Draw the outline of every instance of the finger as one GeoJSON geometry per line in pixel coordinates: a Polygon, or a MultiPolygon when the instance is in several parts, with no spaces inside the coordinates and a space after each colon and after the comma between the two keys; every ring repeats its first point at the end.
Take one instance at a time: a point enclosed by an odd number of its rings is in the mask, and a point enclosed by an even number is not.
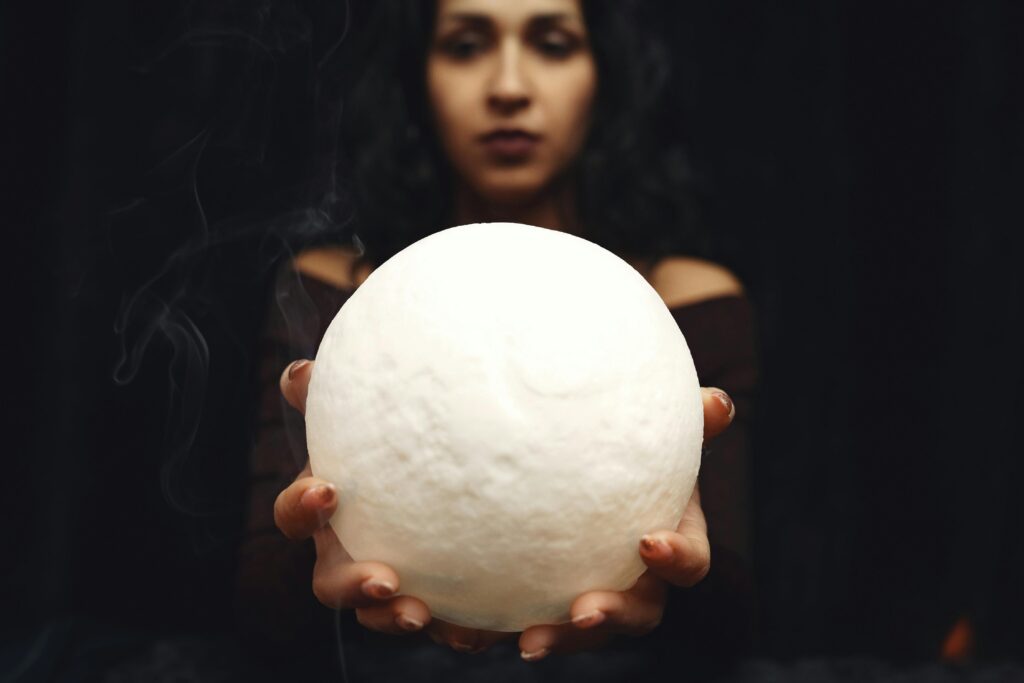
{"type": "Polygon", "coordinates": [[[724,431],[731,423],[735,416],[735,407],[731,398],[727,393],[720,389],[713,387],[701,387],[704,412],[704,440],[707,441],[724,431]]]}
{"type": "Polygon", "coordinates": [[[337,489],[333,484],[310,476],[305,476],[295,481],[281,492],[275,501],[274,508],[275,523],[286,537],[295,540],[306,539],[327,523],[336,510],[338,502],[337,489]]]}
{"type": "Polygon", "coordinates": [[[309,381],[313,370],[314,361],[306,359],[300,359],[292,362],[282,373],[280,380],[280,386],[282,394],[290,405],[304,414],[309,381]]]}
{"type": "Polygon", "coordinates": [[[615,635],[609,630],[599,627],[587,630],[581,630],[569,623],[556,625],[539,625],[528,628],[519,638],[520,655],[523,660],[530,662],[537,661],[553,654],[568,654],[600,648],[607,644],[615,635]]]}
{"type": "MultiPolygon", "coordinates": [[[[387,600],[396,595],[400,586],[397,573],[386,564],[374,561],[355,562],[342,559],[348,552],[340,551],[322,550],[326,544],[321,540],[317,543],[317,558],[313,574],[313,593],[320,602],[331,609],[351,609],[371,606],[387,600]]],[[[334,535],[330,528],[317,532],[315,538],[322,539],[327,534],[334,535]]],[[[337,547],[342,548],[338,542],[337,547]]]]}
{"type": "Polygon", "coordinates": [[[594,591],[583,594],[576,599],[571,607],[572,625],[579,629],[603,628],[617,634],[636,636],[647,634],[659,625],[661,621],[667,587],[665,581],[650,572],[645,572],[628,591],[594,591]]]}
{"type": "Polygon", "coordinates": [[[434,619],[426,630],[433,641],[440,645],[450,647],[456,651],[471,654],[477,654],[484,651],[496,643],[514,638],[518,634],[511,632],[502,632],[468,628],[442,620],[434,619]]]}
{"type": "Polygon", "coordinates": [[[666,582],[646,571],[627,592],[593,591],[580,596],[574,602],[570,610],[571,620],[568,624],[534,626],[523,632],[519,642],[523,660],[535,661],[551,653],[567,654],[601,646],[616,634],[636,637],[648,634],[661,624],[667,588],[666,582]]]}
{"type": "Polygon", "coordinates": [[[368,629],[394,635],[402,635],[421,631],[431,620],[429,608],[420,600],[411,596],[401,595],[377,604],[356,608],[356,617],[358,622],[368,629]]]}
{"type": "Polygon", "coordinates": [[[687,534],[671,531],[659,531],[645,536],[641,543],[641,556],[654,575],[674,585],[684,587],[692,587],[705,578],[710,569],[710,547],[706,534],[691,533],[687,534]]]}
{"type": "Polygon", "coordinates": [[[695,485],[682,517],[676,529],[677,532],[685,536],[690,536],[694,535],[707,537],[707,524],[702,508],[699,480],[695,485]]]}

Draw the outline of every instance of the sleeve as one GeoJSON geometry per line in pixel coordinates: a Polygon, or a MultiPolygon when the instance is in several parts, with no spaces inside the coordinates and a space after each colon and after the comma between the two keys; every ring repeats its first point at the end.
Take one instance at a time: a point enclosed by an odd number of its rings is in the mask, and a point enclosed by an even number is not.
{"type": "Polygon", "coordinates": [[[246,515],[239,553],[235,589],[235,614],[243,635],[250,645],[266,653],[295,651],[296,646],[322,637],[324,620],[330,617],[329,611],[318,603],[312,593],[311,585],[315,554],[312,539],[297,543],[285,538],[274,524],[273,506],[278,494],[291,483],[304,466],[307,458],[303,416],[284,401],[279,388],[279,378],[289,363],[299,358],[312,358],[327,325],[350,293],[331,290],[332,296],[325,295],[327,288],[302,277],[289,266],[284,266],[275,280],[259,348],[259,380],[260,392],[256,430],[248,465],[246,515]]]}
{"type": "Polygon", "coordinates": [[[690,347],[701,385],[722,388],[732,397],[736,410],[734,421],[726,431],[705,445],[698,479],[711,549],[711,571],[701,583],[690,589],[672,588],[666,615],[670,609],[699,649],[707,655],[729,658],[749,653],[754,646],[756,612],[752,563],[750,459],[749,436],[755,405],[759,374],[758,343],[752,307],[745,297],[730,296],[672,310],[690,347]]]}

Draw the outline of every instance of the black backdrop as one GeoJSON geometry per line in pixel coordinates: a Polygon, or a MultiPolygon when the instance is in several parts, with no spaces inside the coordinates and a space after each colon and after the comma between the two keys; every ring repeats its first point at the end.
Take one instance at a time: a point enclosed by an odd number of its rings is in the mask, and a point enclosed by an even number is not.
{"type": "MultiPolygon", "coordinates": [[[[755,436],[758,576],[763,604],[764,654],[777,657],[866,653],[899,660],[934,659],[955,619],[966,614],[976,627],[979,659],[1009,658],[1023,641],[1024,508],[1015,489],[1024,484],[1020,452],[1021,191],[1024,186],[1023,5],[1014,1],[902,2],[709,0],[659,4],[656,14],[673,43],[679,76],[662,126],[666,136],[685,131],[706,194],[705,211],[721,260],[745,280],[758,312],[764,363],[763,392],[755,436]]],[[[312,69],[346,23],[343,3],[56,2],[7,4],[0,10],[4,102],[4,194],[7,235],[10,440],[5,454],[3,628],[6,658],[80,625],[152,635],[230,628],[230,587],[253,405],[252,354],[272,268],[285,252],[272,216],[301,202],[312,138],[312,69]]]]}

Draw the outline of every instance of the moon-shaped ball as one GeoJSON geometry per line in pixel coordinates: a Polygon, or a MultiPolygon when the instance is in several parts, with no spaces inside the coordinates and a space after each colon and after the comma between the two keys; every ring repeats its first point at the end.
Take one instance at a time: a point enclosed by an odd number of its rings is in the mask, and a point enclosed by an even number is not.
{"type": "Polygon", "coordinates": [[[513,223],[489,223],[450,227],[415,242],[379,266],[349,298],[330,325],[319,348],[308,391],[306,421],[312,474],[337,485],[340,503],[330,525],[354,560],[382,561],[398,572],[401,593],[423,599],[435,617],[470,628],[518,632],[532,625],[565,623],[575,597],[592,590],[627,591],[647,568],[637,551],[642,534],[677,527],[698,476],[703,433],[703,410],[698,379],[685,338],[661,297],[633,267],[603,247],[569,233],[513,223]]]}

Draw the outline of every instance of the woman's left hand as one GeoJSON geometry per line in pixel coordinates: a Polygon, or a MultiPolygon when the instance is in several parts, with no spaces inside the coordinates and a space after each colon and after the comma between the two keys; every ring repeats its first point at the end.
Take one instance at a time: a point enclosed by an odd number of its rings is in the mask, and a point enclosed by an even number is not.
{"type": "MultiPolygon", "coordinates": [[[[642,636],[654,630],[661,622],[669,584],[684,587],[692,587],[706,576],[710,568],[710,551],[706,523],[700,502],[699,490],[695,488],[676,530],[658,530],[646,535],[639,545],[639,553],[649,568],[629,590],[623,592],[599,591],[585,593],[575,600],[570,610],[572,621],[564,624],[532,626],[521,633],[519,640],[522,657],[528,661],[536,661],[551,653],[564,654],[598,648],[604,645],[615,635],[642,636]]],[[[731,423],[734,413],[732,402],[722,390],[702,387],[705,420],[704,433],[705,442],[723,431],[731,423]]]]}
{"type": "MultiPolygon", "coordinates": [[[[580,595],[574,602],[570,611],[573,621],[565,624],[532,626],[518,635],[523,658],[533,662],[551,653],[565,654],[602,647],[616,634],[636,636],[647,634],[661,623],[669,583],[689,588],[705,577],[710,568],[710,550],[705,519],[700,503],[699,491],[696,486],[677,529],[654,531],[648,535],[656,545],[649,551],[642,541],[639,546],[640,555],[649,568],[628,591],[594,591],[580,595]],[[671,551],[665,554],[659,541],[671,551]]],[[[479,653],[498,643],[516,637],[516,633],[487,631],[467,628],[433,618],[423,631],[438,644],[446,644],[461,652],[479,653]]],[[[732,401],[721,389],[702,387],[705,442],[725,430],[735,416],[732,401]]]]}

